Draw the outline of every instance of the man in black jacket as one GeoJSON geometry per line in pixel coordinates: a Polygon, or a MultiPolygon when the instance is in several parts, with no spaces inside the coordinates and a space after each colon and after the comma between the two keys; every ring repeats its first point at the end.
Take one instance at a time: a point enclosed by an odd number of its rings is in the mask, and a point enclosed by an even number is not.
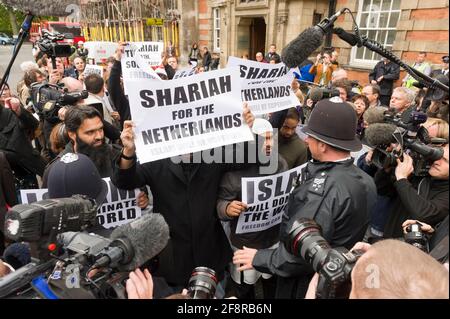
{"type": "MultiPolygon", "coordinates": [[[[373,180],[354,165],[350,153],[361,149],[362,145],[356,135],[357,118],[352,107],[346,103],[335,103],[325,100],[318,103],[312,113],[308,125],[303,130],[309,136],[306,140],[314,160],[310,162],[302,173],[301,180],[289,198],[288,207],[283,217],[280,232],[280,241],[285,242],[289,237],[292,229],[296,221],[301,218],[314,219],[321,227],[323,236],[332,247],[345,247],[350,250],[356,242],[362,240],[369,221],[369,213],[376,200],[376,190],[373,180]]],[[[282,244],[276,249],[265,249],[261,250],[247,249],[237,251],[234,255],[233,264],[240,265],[239,270],[244,270],[254,268],[259,271],[272,273],[278,275],[276,298],[304,298],[313,269],[303,258],[290,254],[282,244]]]]}
{"type": "MultiPolygon", "coordinates": [[[[211,268],[215,270],[220,280],[223,276],[225,267],[231,258],[231,251],[224,232],[216,213],[216,204],[217,194],[221,178],[225,172],[242,168],[243,165],[214,163],[177,163],[169,158],[140,165],[136,160],[133,127],[133,123],[128,121],[124,125],[121,139],[124,147],[120,160],[114,168],[113,183],[120,189],[135,189],[149,184],[154,198],[154,211],[163,215],[170,228],[170,241],[166,247],[159,256],[159,267],[156,275],[163,277],[177,290],[187,286],[192,271],[195,267],[202,266],[211,268]]],[[[245,107],[243,117],[251,128],[254,118],[249,109],[245,107]]]]}
{"type": "Polygon", "coordinates": [[[400,67],[396,64],[392,62],[385,58],[384,57],[382,61],[378,62],[372,71],[369,75],[369,79],[372,85],[379,85],[380,89],[380,95],[379,99],[382,106],[389,106],[392,93],[393,92],[394,82],[399,79],[400,75],[400,67]]]}
{"type": "Polygon", "coordinates": [[[18,174],[18,170],[23,171],[23,175],[37,175],[42,176],[46,165],[45,161],[33,147],[30,139],[27,135],[28,131],[33,132],[38,127],[39,123],[33,116],[33,115],[20,105],[20,101],[16,98],[12,97],[6,97],[5,92],[0,99],[0,149],[5,155],[13,170],[18,174]]]}
{"type": "Polygon", "coordinates": [[[414,170],[412,158],[408,154],[403,154],[403,161],[398,160],[394,175],[384,170],[379,170],[375,176],[375,181],[379,195],[387,196],[393,200],[393,202],[387,222],[385,226],[384,235],[385,238],[395,238],[402,237],[402,224],[405,220],[410,219],[420,220],[434,227],[448,215],[449,211],[449,184],[448,180],[449,176],[449,147],[448,144],[444,147],[444,156],[439,160],[435,161],[429,171],[429,176],[425,177],[410,176],[414,170]]]}

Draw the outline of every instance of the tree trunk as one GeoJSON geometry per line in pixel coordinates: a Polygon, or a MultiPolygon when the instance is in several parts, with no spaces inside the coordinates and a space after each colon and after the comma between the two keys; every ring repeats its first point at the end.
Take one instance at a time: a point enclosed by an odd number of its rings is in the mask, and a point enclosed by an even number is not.
{"type": "Polygon", "coordinates": [[[17,24],[16,17],[12,9],[13,8],[7,7],[7,9],[9,16],[10,21],[13,33],[13,35],[18,35],[19,33],[19,28],[17,24]]]}

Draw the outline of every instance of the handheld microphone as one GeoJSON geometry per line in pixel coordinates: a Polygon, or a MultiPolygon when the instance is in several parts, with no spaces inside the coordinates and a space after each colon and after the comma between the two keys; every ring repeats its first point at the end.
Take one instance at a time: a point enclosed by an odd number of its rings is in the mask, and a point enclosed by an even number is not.
{"type": "Polygon", "coordinates": [[[132,271],[139,267],[160,253],[167,244],[169,237],[169,228],[162,215],[154,213],[143,216],[128,224],[120,226],[113,231],[110,238],[113,242],[100,253],[101,257],[95,263],[92,268],[99,268],[109,266],[116,267],[122,271],[132,271]]]}
{"type": "Polygon", "coordinates": [[[395,139],[393,135],[397,128],[395,125],[382,123],[376,123],[369,126],[365,131],[365,136],[367,143],[371,146],[376,147],[374,146],[388,145],[395,142],[395,139]]]}
{"type": "Polygon", "coordinates": [[[72,14],[78,4],[79,6],[79,1],[75,0],[61,0],[57,1],[47,0],[42,1],[18,0],[0,0],[6,5],[12,7],[20,11],[25,12],[30,12],[31,15],[38,16],[53,16],[64,17],[72,14]]]}
{"type": "Polygon", "coordinates": [[[304,61],[318,48],[322,45],[323,39],[325,35],[331,28],[340,15],[342,15],[346,9],[344,8],[329,18],[326,18],[316,25],[305,30],[296,38],[287,45],[283,50],[281,56],[283,62],[290,68],[298,67],[304,61]]]}

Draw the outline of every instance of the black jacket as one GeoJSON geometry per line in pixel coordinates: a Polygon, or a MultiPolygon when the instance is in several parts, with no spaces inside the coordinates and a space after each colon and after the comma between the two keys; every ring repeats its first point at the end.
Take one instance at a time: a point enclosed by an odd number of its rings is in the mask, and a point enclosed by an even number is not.
{"type": "Polygon", "coordinates": [[[120,123],[122,128],[124,122],[131,119],[131,115],[129,101],[125,95],[121,85],[121,73],[122,75],[121,63],[120,61],[116,61],[113,66],[111,70],[110,76],[108,82],[108,90],[110,98],[117,110],[120,116],[120,123]]]}
{"type": "Polygon", "coordinates": [[[402,223],[408,219],[412,219],[422,221],[434,227],[446,217],[449,213],[449,185],[448,180],[435,180],[430,177],[420,178],[412,178],[411,182],[405,179],[395,181],[395,176],[387,173],[383,170],[379,170],[375,176],[375,180],[379,194],[395,199],[387,221],[384,232],[384,237],[389,238],[394,238],[403,237],[402,223]]]}
{"type": "Polygon", "coordinates": [[[221,277],[227,264],[231,259],[231,249],[216,213],[216,201],[220,180],[225,172],[235,169],[242,169],[243,165],[213,164],[175,164],[170,158],[143,164],[137,164],[127,170],[120,170],[118,166],[114,167],[113,183],[120,189],[135,189],[149,184],[154,198],[154,211],[163,215],[170,228],[170,241],[159,257],[160,263],[156,274],[166,279],[168,283],[174,285],[187,286],[192,270],[196,267],[203,266],[213,268],[221,277]]]}
{"type": "MultiPolygon", "coordinates": [[[[332,247],[344,247],[350,250],[355,243],[362,240],[369,221],[369,214],[376,200],[376,190],[374,182],[369,176],[353,165],[353,158],[343,162],[334,163],[330,162],[309,162],[302,174],[302,179],[299,186],[294,190],[289,199],[288,207],[284,214],[280,230],[280,238],[282,242],[287,240],[294,223],[300,218],[314,219],[322,228],[322,235],[332,247]]],[[[282,243],[278,248],[271,250],[267,249],[258,251],[252,264],[259,272],[272,273],[282,277],[278,279],[276,297],[281,298],[303,298],[306,292],[310,278],[314,272],[311,266],[300,257],[296,257],[288,252],[282,243]]]]}
{"type": "Polygon", "coordinates": [[[42,176],[46,164],[44,160],[33,147],[29,138],[26,133],[27,129],[33,131],[38,127],[39,123],[33,116],[33,115],[22,107],[20,117],[17,117],[15,113],[10,110],[0,106],[0,150],[4,152],[11,166],[14,170],[14,166],[18,166],[30,173],[42,176]]]}
{"type": "Polygon", "coordinates": [[[380,95],[385,96],[390,96],[393,92],[394,82],[399,79],[400,75],[400,67],[396,64],[392,62],[385,64],[384,61],[379,61],[376,65],[372,71],[369,75],[369,81],[373,80],[377,81],[379,77],[383,76],[385,78],[377,84],[380,86],[380,95]]]}

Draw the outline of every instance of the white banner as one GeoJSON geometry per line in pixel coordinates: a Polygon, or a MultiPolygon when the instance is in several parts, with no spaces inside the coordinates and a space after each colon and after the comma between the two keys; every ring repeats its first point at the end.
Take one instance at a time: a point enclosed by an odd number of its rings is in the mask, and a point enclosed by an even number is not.
{"type": "MultiPolygon", "coordinates": [[[[117,227],[121,225],[126,224],[142,216],[141,210],[137,205],[137,197],[141,191],[138,189],[129,191],[117,189],[110,179],[109,177],[104,179],[108,186],[108,193],[104,203],[102,205],[98,210],[97,215],[97,220],[100,225],[108,229],[117,227]]],[[[33,190],[20,190],[21,199],[23,204],[29,204],[43,200],[48,199],[48,189],[35,189],[33,190]]]]}
{"type": "Polygon", "coordinates": [[[274,112],[290,108],[299,105],[299,101],[291,89],[291,85],[294,78],[293,70],[289,70],[284,63],[274,64],[261,63],[254,61],[241,59],[234,57],[229,57],[228,63],[227,67],[238,66],[240,69],[240,76],[242,80],[242,90],[241,95],[242,101],[248,102],[250,108],[255,115],[260,115],[274,112]]]}
{"type": "Polygon", "coordinates": [[[247,204],[248,207],[246,211],[240,215],[237,223],[236,232],[238,234],[263,231],[281,223],[283,213],[287,205],[290,194],[292,192],[294,184],[302,173],[307,164],[276,175],[253,178],[242,178],[242,202],[247,204]]]}
{"type": "Polygon", "coordinates": [[[100,66],[87,64],[84,71],[84,77],[86,78],[88,75],[93,74],[97,74],[101,76],[103,79],[103,67],[100,66]]]}
{"type": "Polygon", "coordinates": [[[105,60],[114,55],[118,47],[118,43],[108,42],[96,42],[92,41],[94,42],[88,42],[84,43],[84,47],[89,50],[88,55],[88,60],[93,58],[93,63],[101,63],[103,59],[104,60],[105,60]]]}
{"type": "MultiPolygon", "coordinates": [[[[150,79],[161,80],[153,68],[160,65],[162,61],[162,55],[164,44],[161,42],[132,42],[125,47],[121,62],[122,64],[122,72],[125,81],[130,80],[150,79]]],[[[125,91],[127,92],[127,87],[125,91]]]]}
{"type": "Polygon", "coordinates": [[[127,85],[128,89],[132,117],[135,124],[137,154],[141,163],[149,162],[184,154],[205,150],[226,145],[248,141],[253,139],[253,135],[242,117],[243,107],[239,97],[240,89],[240,81],[237,68],[227,68],[229,69],[199,74],[194,76],[168,81],[157,81],[145,79],[138,81],[128,81],[127,85]]]}

